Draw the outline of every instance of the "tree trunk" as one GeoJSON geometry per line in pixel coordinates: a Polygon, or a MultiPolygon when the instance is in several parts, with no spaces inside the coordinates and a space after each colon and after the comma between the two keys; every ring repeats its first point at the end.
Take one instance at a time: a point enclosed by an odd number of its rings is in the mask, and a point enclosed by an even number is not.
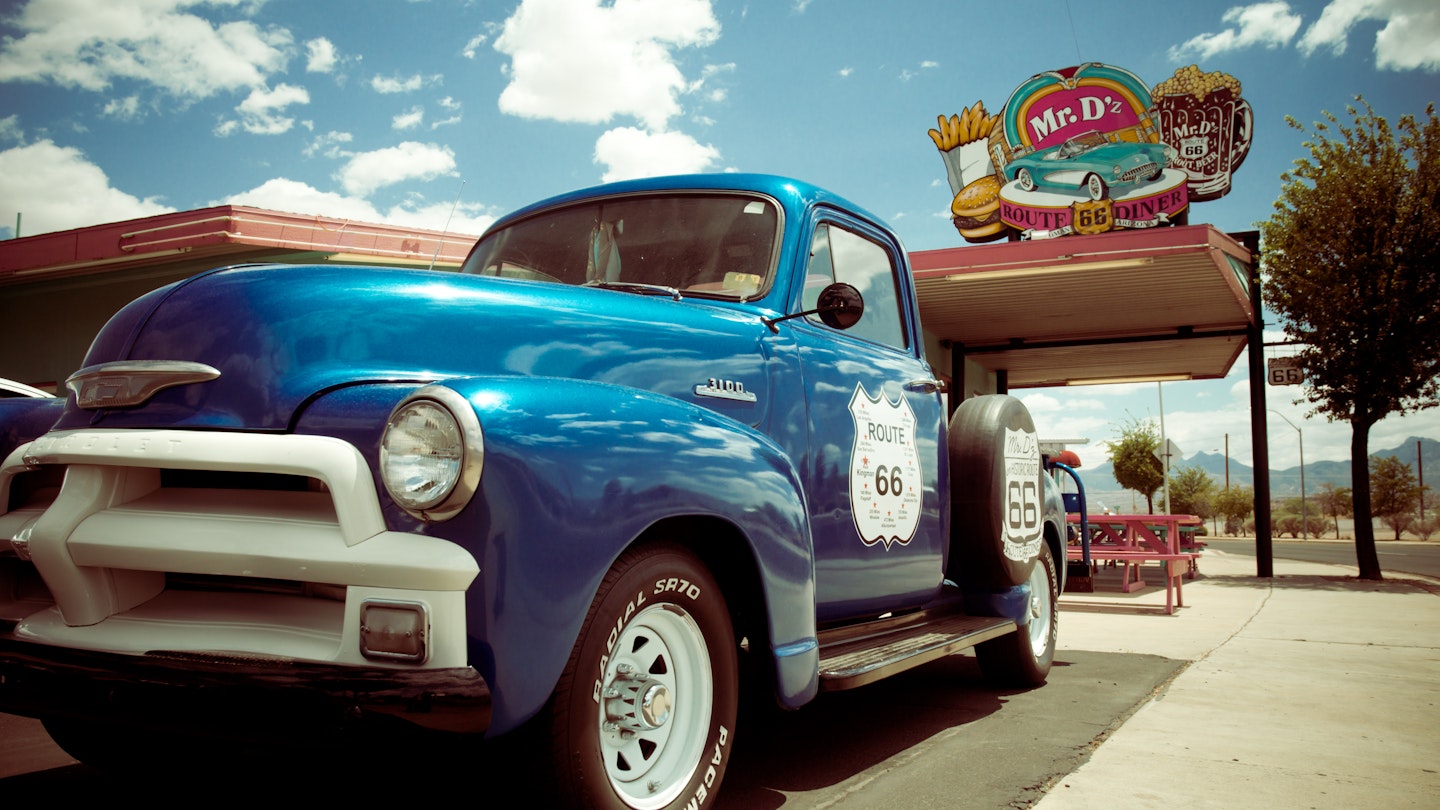
{"type": "Polygon", "coordinates": [[[1366,580],[1383,580],[1375,542],[1371,502],[1368,442],[1369,422],[1362,418],[1356,418],[1351,420],[1352,430],[1351,452],[1352,476],[1353,510],[1355,525],[1355,543],[1359,578],[1366,580]]]}

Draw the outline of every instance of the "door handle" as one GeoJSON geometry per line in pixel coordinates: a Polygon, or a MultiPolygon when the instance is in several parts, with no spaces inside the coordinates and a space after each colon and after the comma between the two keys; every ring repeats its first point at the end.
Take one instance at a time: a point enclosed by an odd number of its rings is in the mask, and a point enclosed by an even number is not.
{"type": "Polygon", "coordinates": [[[923,378],[910,381],[904,385],[907,390],[925,393],[931,393],[942,392],[946,389],[943,381],[931,378],[923,378]]]}

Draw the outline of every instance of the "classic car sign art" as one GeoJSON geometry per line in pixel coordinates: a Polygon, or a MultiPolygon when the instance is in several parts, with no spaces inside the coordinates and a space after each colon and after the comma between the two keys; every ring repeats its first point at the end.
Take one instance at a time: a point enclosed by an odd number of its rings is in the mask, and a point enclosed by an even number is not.
{"type": "Polygon", "coordinates": [[[999,114],[989,114],[981,101],[948,119],[942,115],[929,134],[943,158],[954,197],[951,204],[952,222],[967,242],[986,242],[1001,238],[1034,239],[1184,223],[1190,202],[1214,199],[1229,192],[1231,174],[1249,152],[1253,117],[1234,77],[1221,73],[1204,73],[1191,64],[1151,90],[1136,75],[1115,66],[1089,63],[1034,75],[1014,91],[999,114]]]}

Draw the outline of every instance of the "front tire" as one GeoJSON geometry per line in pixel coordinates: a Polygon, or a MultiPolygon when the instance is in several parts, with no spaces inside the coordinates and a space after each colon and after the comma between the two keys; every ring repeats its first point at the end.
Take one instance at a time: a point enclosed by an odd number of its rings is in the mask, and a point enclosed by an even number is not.
{"type": "Polygon", "coordinates": [[[1014,633],[985,642],[976,647],[977,660],[985,676],[994,683],[1007,686],[1033,687],[1045,683],[1052,665],[1058,636],[1058,579],[1055,559],[1047,541],[1043,546],[1029,579],[1030,596],[1029,623],[1014,633]]]}
{"type": "Polygon", "coordinates": [[[625,552],[606,575],[591,607],[572,655],[553,695],[549,717],[557,792],[565,806],[635,810],[682,807],[717,793],[729,759],[738,704],[737,655],[730,615],[718,583],[700,561],[679,545],[662,544],[625,552]]]}
{"type": "Polygon", "coordinates": [[[1020,189],[1026,191],[1034,191],[1036,187],[1036,183],[1030,170],[1026,168],[1021,168],[1017,173],[1016,177],[1020,189]]]}
{"type": "Polygon", "coordinates": [[[1085,189],[1092,200],[1097,201],[1105,199],[1108,194],[1108,187],[1104,180],[1097,174],[1091,173],[1085,178],[1085,189]]]}

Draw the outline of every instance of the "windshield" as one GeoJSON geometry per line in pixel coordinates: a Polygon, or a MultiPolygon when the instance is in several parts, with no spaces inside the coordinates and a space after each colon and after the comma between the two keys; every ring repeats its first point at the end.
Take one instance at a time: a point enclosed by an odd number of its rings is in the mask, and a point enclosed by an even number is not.
{"type": "Polygon", "coordinates": [[[753,297],[769,283],[779,221],[776,206],[770,200],[731,194],[672,194],[615,198],[549,210],[487,235],[473,250],[462,268],[462,273],[540,280],[573,285],[594,284],[656,285],[688,293],[737,298],[753,297]]]}
{"type": "Polygon", "coordinates": [[[1106,145],[1108,142],[1104,136],[1095,131],[1091,131],[1075,137],[1065,142],[1059,149],[1059,153],[1065,157],[1074,157],[1096,147],[1106,145]]]}

